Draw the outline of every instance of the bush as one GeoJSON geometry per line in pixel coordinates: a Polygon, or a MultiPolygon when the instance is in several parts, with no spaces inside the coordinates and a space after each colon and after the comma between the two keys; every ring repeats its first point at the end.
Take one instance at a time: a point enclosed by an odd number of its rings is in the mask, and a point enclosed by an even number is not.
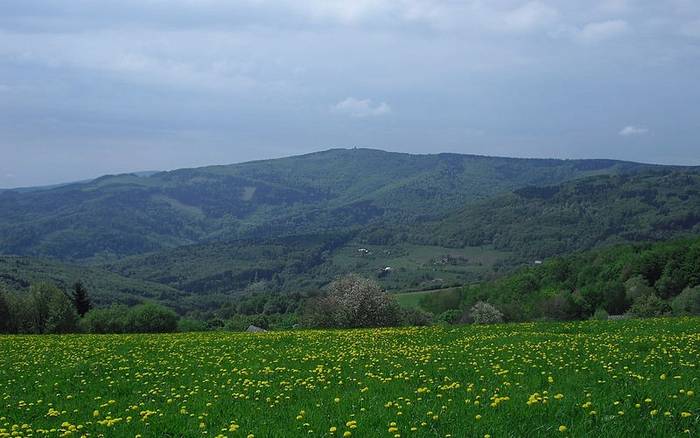
{"type": "Polygon", "coordinates": [[[643,318],[650,317],[657,317],[667,315],[670,309],[666,302],[654,294],[648,294],[637,297],[630,308],[629,313],[634,316],[643,318]]]}
{"type": "Polygon", "coordinates": [[[177,328],[177,332],[198,332],[207,331],[208,327],[206,322],[201,320],[188,318],[183,318],[178,321],[177,328]]]}
{"type": "Polygon", "coordinates": [[[30,287],[30,298],[28,304],[28,308],[31,327],[31,331],[35,333],[67,333],[77,331],[78,327],[78,316],[68,296],[54,286],[46,283],[38,283],[30,287]]]}
{"type": "Polygon", "coordinates": [[[674,298],[671,304],[671,307],[675,315],[700,315],[700,286],[695,286],[697,287],[684,289],[678,296],[674,298]]]}
{"type": "Polygon", "coordinates": [[[433,315],[430,313],[420,309],[403,309],[402,321],[403,325],[414,326],[427,326],[432,324],[433,320],[433,315]]]}
{"type": "Polygon", "coordinates": [[[542,314],[548,319],[558,321],[567,321],[578,318],[582,312],[582,308],[576,301],[574,296],[568,292],[561,292],[542,301],[541,306],[542,314]]]}
{"type": "Polygon", "coordinates": [[[401,321],[401,311],[393,296],[388,294],[374,281],[352,274],[334,281],[329,287],[328,294],[324,297],[318,298],[308,302],[304,313],[304,324],[311,327],[344,328],[392,326],[398,325],[401,321]]]}
{"type": "Polygon", "coordinates": [[[497,308],[490,304],[482,301],[479,301],[470,309],[469,314],[471,320],[477,324],[491,324],[503,322],[503,315],[497,308]]]}
{"type": "Polygon", "coordinates": [[[72,333],[78,331],[78,324],[79,318],[74,306],[69,297],[62,292],[54,294],[49,305],[50,308],[45,328],[46,333],[72,333]]]}
{"type": "Polygon", "coordinates": [[[449,324],[454,324],[458,323],[463,312],[463,311],[456,309],[452,309],[443,312],[435,318],[438,323],[449,324]]]}
{"type": "Polygon", "coordinates": [[[114,305],[107,308],[94,308],[87,312],[80,322],[81,327],[83,331],[91,333],[103,334],[110,333],[125,333],[130,331],[128,317],[129,309],[123,305],[114,305]]]}
{"type": "Polygon", "coordinates": [[[594,313],[591,318],[593,320],[599,320],[603,321],[609,319],[609,315],[607,311],[605,309],[599,308],[594,313]]]}
{"type": "Polygon", "coordinates": [[[649,285],[646,279],[643,276],[639,275],[629,278],[625,283],[625,288],[626,300],[631,303],[641,296],[655,293],[654,288],[649,285]]]}
{"type": "Polygon", "coordinates": [[[9,319],[6,323],[7,333],[36,333],[33,322],[34,318],[31,298],[19,296],[15,294],[7,294],[5,297],[9,313],[9,319]]]}
{"type": "Polygon", "coordinates": [[[267,330],[270,326],[270,318],[266,315],[250,315],[236,314],[227,320],[223,328],[227,331],[244,331],[251,325],[262,328],[267,330]]]}
{"type": "Polygon", "coordinates": [[[177,328],[178,318],[177,314],[173,311],[160,305],[150,303],[135,306],[129,310],[128,318],[130,331],[138,333],[163,333],[174,332],[177,328]]]}

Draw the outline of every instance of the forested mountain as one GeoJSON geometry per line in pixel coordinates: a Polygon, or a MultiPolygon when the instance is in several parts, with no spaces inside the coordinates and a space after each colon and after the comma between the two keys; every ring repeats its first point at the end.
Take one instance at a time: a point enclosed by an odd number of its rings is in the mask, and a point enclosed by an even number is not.
{"type": "Polygon", "coordinates": [[[606,160],[548,160],[497,158],[454,154],[412,155],[364,149],[328,151],[288,158],[139,175],[106,176],[95,180],[41,190],[0,192],[0,254],[45,256],[66,260],[113,260],[120,257],[196,243],[324,232],[382,222],[411,223],[439,217],[470,202],[531,185],[548,185],[591,175],[635,172],[653,166],[606,160]]]}
{"type": "Polygon", "coordinates": [[[0,285],[19,292],[36,281],[50,281],[64,288],[80,278],[95,292],[98,303],[133,303],[143,299],[159,301],[179,310],[215,308],[245,295],[305,293],[317,291],[336,277],[351,272],[374,278],[391,291],[421,290],[461,285],[494,278],[535,260],[617,243],[654,241],[700,233],[700,170],[605,160],[546,160],[499,158],[450,154],[412,155],[364,149],[335,150],[282,159],[154,173],[107,176],[91,181],[44,189],[0,192],[0,255],[0,285]]]}

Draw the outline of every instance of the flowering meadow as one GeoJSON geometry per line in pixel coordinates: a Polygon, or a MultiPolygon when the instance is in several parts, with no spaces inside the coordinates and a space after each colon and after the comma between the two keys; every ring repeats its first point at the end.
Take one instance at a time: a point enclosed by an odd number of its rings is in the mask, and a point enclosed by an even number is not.
{"type": "Polygon", "coordinates": [[[0,437],[18,436],[191,437],[404,437],[673,436],[699,436],[700,424],[700,319],[694,318],[561,323],[537,323],[484,326],[406,328],[335,331],[296,331],[253,334],[211,333],[160,335],[112,335],[0,336],[0,437]]]}

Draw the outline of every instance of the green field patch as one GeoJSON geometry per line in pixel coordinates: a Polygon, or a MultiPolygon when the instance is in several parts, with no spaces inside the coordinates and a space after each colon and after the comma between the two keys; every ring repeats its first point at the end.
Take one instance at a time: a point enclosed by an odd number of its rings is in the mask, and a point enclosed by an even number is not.
{"type": "Polygon", "coordinates": [[[483,279],[492,273],[495,265],[509,257],[510,253],[493,249],[489,246],[458,248],[447,248],[436,246],[406,244],[393,246],[371,245],[353,243],[338,250],[332,257],[333,264],[342,271],[358,273],[365,276],[376,278],[387,290],[398,291],[430,289],[465,284],[483,279]]]}

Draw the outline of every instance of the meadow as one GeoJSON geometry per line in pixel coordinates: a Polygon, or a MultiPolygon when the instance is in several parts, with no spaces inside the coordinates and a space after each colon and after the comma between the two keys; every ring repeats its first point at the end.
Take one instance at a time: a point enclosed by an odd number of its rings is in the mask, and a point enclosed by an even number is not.
{"type": "Polygon", "coordinates": [[[148,335],[88,335],[0,336],[0,437],[58,436],[157,437],[289,437],[300,436],[355,437],[434,437],[643,436],[698,436],[700,421],[700,318],[671,318],[663,319],[516,324],[479,326],[272,332],[258,334],[210,333],[148,335]]]}

